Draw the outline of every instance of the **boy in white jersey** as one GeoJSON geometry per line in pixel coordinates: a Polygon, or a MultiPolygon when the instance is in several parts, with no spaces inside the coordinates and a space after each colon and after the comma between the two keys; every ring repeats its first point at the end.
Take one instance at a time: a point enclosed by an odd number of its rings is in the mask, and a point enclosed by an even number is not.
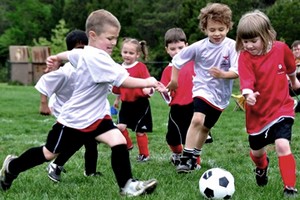
{"type": "Polygon", "coordinates": [[[75,84],[73,93],[70,99],[63,105],[61,114],[57,117],[57,122],[50,131],[45,145],[29,149],[18,157],[9,154],[4,161],[0,176],[0,183],[3,190],[8,190],[11,186],[13,181],[21,173],[31,168],[53,159],[61,152],[65,150],[76,149],[80,148],[87,137],[93,137],[98,141],[108,144],[111,148],[111,163],[120,191],[120,195],[131,196],[138,196],[142,194],[153,192],[157,184],[157,180],[153,179],[146,181],[138,181],[133,178],[130,161],[125,139],[120,131],[114,124],[110,115],[110,107],[107,97],[110,92],[112,86],[134,87],[157,87],[157,80],[152,77],[146,79],[132,78],[124,68],[112,60],[110,55],[117,42],[121,26],[117,18],[108,11],[102,9],[94,11],[90,14],[86,21],[86,30],[89,40],[89,45],[84,47],[84,49],[74,49],[69,52],[64,52],[47,58],[47,64],[49,68],[59,66],[62,59],[68,58],[73,66],[77,66],[75,77],[75,84]]]}
{"type": "MultiPolygon", "coordinates": [[[[64,66],[59,68],[59,69],[45,74],[40,78],[35,87],[41,94],[40,101],[40,113],[43,115],[53,114],[57,118],[61,111],[63,105],[71,96],[73,92],[74,85],[75,69],[68,61],[64,66]],[[48,107],[48,97],[50,98],[48,107]]],[[[85,160],[85,167],[84,176],[98,176],[102,174],[96,171],[97,165],[98,152],[97,147],[97,141],[93,138],[91,138],[84,143],[85,148],[85,152],[84,156],[85,160]]],[[[61,179],[60,175],[62,171],[65,171],[63,167],[64,165],[75,152],[65,151],[67,152],[61,152],[57,158],[52,162],[48,166],[48,176],[51,180],[58,183],[61,179]]],[[[66,40],[67,50],[71,50],[74,48],[82,48],[86,45],[88,45],[88,40],[87,36],[85,32],[81,30],[73,30],[66,36],[66,40]]]]}
{"type": "Polygon", "coordinates": [[[179,71],[188,61],[195,61],[194,70],[196,75],[193,80],[193,90],[194,114],[187,133],[185,145],[182,156],[180,159],[180,163],[177,167],[177,173],[184,173],[190,172],[195,169],[199,169],[200,166],[196,164],[196,160],[199,159],[202,147],[205,142],[210,130],[218,120],[222,112],[229,104],[230,97],[232,92],[233,79],[238,78],[237,65],[237,53],[235,49],[235,41],[225,36],[232,27],[232,13],[230,9],[227,5],[216,3],[210,3],[201,10],[199,17],[200,25],[201,29],[208,37],[197,42],[181,50],[172,60],[173,67],[171,80],[167,87],[173,92],[178,86],[178,77],[179,71]]]}

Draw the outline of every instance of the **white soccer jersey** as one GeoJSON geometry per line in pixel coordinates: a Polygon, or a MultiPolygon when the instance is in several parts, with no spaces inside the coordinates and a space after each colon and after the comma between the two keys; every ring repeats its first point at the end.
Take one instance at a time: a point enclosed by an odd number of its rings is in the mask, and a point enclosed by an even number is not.
{"type": "Polygon", "coordinates": [[[49,102],[48,104],[52,114],[57,118],[61,111],[61,108],[66,101],[71,97],[74,88],[74,84],[73,82],[75,70],[73,66],[72,66],[70,62],[68,62],[62,67],[61,67],[57,70],[48,73],[43,75],[36,84],[35,87],[41,94],[46,95],[49,99],[50,97],[49,102]]]}
{"type": "Polygon", "coordinates": [[[196,75],[193,80],[194,87],[193,88],[193,97],[201,97],[205,99],[213,105],[221,109],[226,108],[229,104],[230,97],[232,92],[233,79],[220,79],[212,77],[209,72],[209,69],[213,67],[217,67],[225,71],[233,71],[238,75],[237,64],[237,53],[235,49],[235,41],[229,38],[225,38],[221,44],[214,44],[210,42],[208,37],[182,49],[178,54],[176,54],[172,60],[174,66],[179,69],[185,65],[188,62],[192,60],[195,62],[194,69],[196,75]]]}
{"type": "Polygon", "coordinates": [[[102,118],[106,115],[110,115],[110,107],[108,99],[107,101],[107,96],[110,92],[112,86],[120,87],[123,82],[129,75],[126,69],[114,61],[105,51],[89,46],[85,46],[84,49],[75,49],[70,52],[68,57],[70,62],[77,67],[74,79],[75,83],[73,93],[70,99],[63,105],[61,113],[58,118],[58,122],[70,127],[78,129],[83,129],[89,126],[97,120],[102,118]]]}

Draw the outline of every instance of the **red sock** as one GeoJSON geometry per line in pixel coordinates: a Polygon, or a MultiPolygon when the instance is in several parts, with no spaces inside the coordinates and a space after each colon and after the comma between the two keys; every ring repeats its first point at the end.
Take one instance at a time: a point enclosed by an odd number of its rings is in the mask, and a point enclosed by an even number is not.
{"type": "Polygon", "coordinates": [[[285,186],[295,187],[296,183],[296,163],[293,154],[288,154],[290,155],[282,156],[278,157],[278,160],[280,171],[284,185],[285,186]]]}
{"type": "Polygon", "coordinates": [[[264,155],[260,157],[255,157],[252,152],[251,150],[250,152],[250,156],[254,163],[255,163],[256,167],[261,168],[259,169],[264,169],[268,166],[267,155],[266,153],[262,154],[264,155]]]}
{"type": "Polygon", "coordinates": [[[127,129],[123,130],[125,131],[121,131],[127,142],[127,147],[128,149],[132,148],[133,144],[132,145],[132,141],[129,135],[129,133],[127,129]]]}
{"type": "Polygon", "coordinates": [[[183,146],[181,145],[177,145],[175,146],[169,145],[169,147],[173,153],[180,154],[181,154],[183,150],[183,146]]]}
{"type": "Polygon", "coordinates": [[[141,134],[143,135],[137,134],[136,133],[137,142],[139,149],[139,154],[147,156],[149,156],[148,143],[148,139],[147,134],[141,134]]]}

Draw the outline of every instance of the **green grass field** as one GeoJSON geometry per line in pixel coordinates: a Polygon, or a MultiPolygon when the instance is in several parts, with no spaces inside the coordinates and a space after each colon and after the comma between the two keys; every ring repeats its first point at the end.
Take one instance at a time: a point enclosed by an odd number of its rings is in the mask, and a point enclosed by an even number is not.
{"type": "MultiPolygon", "coordinates": [[[[269,184],[263,188],[256,186],[253,170],[254,166],[249,156],[247,136],[245,132],[244,111],[232,111],[235,105],[233,101],[221,116],[216,125],[212,130],[214,142],[204,146],[202,154],[202,169],[189,174],[177,174],[175,168],[169,163],[170,152],[165,140],[167,117],[169,108],[157,93],[151,99],[152,112],[154,124],[154,131],[149,134],[149,147],[152,159],[146,163],[139,163],[135,160],[138,153],[136,145],[130,153],[132,168],[134,176],[142,180],[152,178],[156,178],[160,183],[153,194],[135,198],[139,199],[168,200],[193,200],[204,199],[200,194],[198,187],[198,181],[203,172],[212,167],[219,167],[224,168],[231,172],[235,178],[236,191],[232,199],[237,200],[283,200],[283,186],[278,167],[277,157],[273,146],[268,146],[270,160],[269,177],[269,184]]],[[[84,166],[84,148],[76,153],[65,166],[67,173],[62,175],[62,182],[57,184],[48,179],[46,171],[47,163],[22,173],[7,192],[0,191],[0,199],[11,200],[72,199],[83,200],[106,199],[104,200],[127,199],[124,197],[120,197],[117,185],[110,164],[110,149],[103,144],[99,144],[98,170],[105,175],[101,177],[83,177],[84,166]]],[[[55,120],[53,117],[39,115],[39,93],[31,86],[9,86],[5,84],[0,84],[0,166],[8,153],[18,155],[28,148],[41,145],[45,142],[47,134],[55,120]]],[[[293,130],[293,139],[292,148],[299,167],[300,129],[298,115],[293,130]]],[[[135,135],[131,131],[131,137],[135,140],[135,135]]]]}

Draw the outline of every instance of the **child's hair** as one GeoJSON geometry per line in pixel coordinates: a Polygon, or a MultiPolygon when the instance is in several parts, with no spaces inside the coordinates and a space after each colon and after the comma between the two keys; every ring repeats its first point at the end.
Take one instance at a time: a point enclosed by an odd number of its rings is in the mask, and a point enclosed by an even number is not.
{"type": "Polygon", "coordinates": [[[187,43],[187,39],[185,34],[183,30],[180,28],[172,28],[170,29],[166,32],[164,37],[165,43],[165,47],[169,46],[168,45],[168,44],[178,42],[183,42],[187,43]]]}
{"type": "Polygon", "coordinates": [[[268,50],[269,47],[273,42],[276,38],[276,32],[272,26],[270,21],[268,17],[262,12],[258,10],[254,10],[254,11],[244,14],[239,21],[239,23],[237,27],[236,46],[236,50],[239,51],[244,49],[242,41],[244,39],[252,39],[258,37],[260,37],[262,41],[263,45],[262,55],[263,54],[265,54],[268,50]]]}
{"type": "Polygon", "coordinates": [[[227,5],[219,3],[208,3],[206,7],[202,8],[198,17],[199,21],[199,27],[202,32],[205,32],[205,30],[207,27],[208,20],[210,19],[217,22],[224,24],[231,30],[233,25],[232,18],[232,13],[231,9],[227,5]]]}
{"type": "Polygon", "coordinates": [[[72,50],[74,48],[82,48],[86,45],[88,45],[88,38],[85,32],[81,30],[74,30],[67,34],[66,39],[67,50],[72,50]]]}
{"type": "Polygon", "coordinates": [[[116,17],[111,13],[103,9],[98,10],[94,11],[88,16],[88,17],[86,21],[86,26],[85,24],[86,29],[86,33],[88,36],[90,31],[94,31],[97,35],[99,35],[104,32],[105,32],[105,26],[108,25],[113,26],[119,29],[121,29],[121,27],[120,23],[116,17]]]}
{"type": "Polygon", "coordinates": [[[137,39],[133,38],[124,38],[122,44],[122,48],[125,43],[130,43],[136,45],[136,50],[139,54],[141,52],[143,55],[143,60],[147,61],[148,57],[148,51],[147,44],[145,40],[138,41],[137,39]]]}
{"type": "Polygon", "coordinates": [[[299,44],[300,46],[300,40],[296,40],[292,43],[291,47],[293,48],[298,46],[299,44]]]}

